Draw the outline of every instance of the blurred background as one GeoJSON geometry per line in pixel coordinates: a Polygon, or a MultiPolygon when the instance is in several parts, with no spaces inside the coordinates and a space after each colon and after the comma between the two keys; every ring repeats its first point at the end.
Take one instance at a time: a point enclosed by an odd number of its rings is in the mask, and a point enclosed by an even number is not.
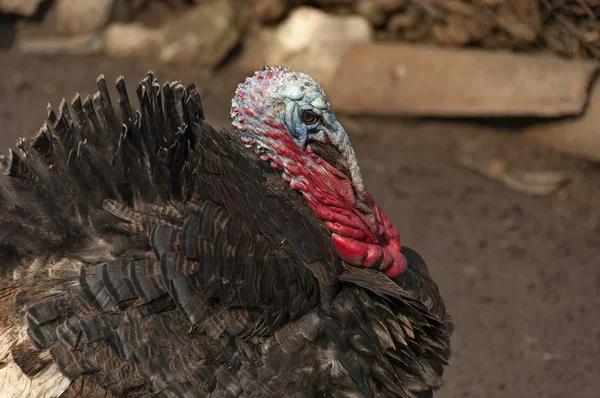
{"type": "Polygon", "coordinates": [[[237,82],[266,63],[309,72],[320,80],[354,143],[368,188],[395,223],[404,244],[420,251],[428,263],[455,320],[454,355],[438,397],[600,397],[600,83],[595,82],[600,58],[600,0],[171,0],[0,0],[0,151],[5,154],[18,137],[33,135],[45,120],[47,103],[56,108],[63,97],[69,101],[77,91],[84,96],[95,92],[95,78],[102,73],[111,81],[124,74],[131,91],[148,70],[153,70],[161,82],[177,80],[198,84],[210,123],[228,126],[230,101],[237,82]]]}

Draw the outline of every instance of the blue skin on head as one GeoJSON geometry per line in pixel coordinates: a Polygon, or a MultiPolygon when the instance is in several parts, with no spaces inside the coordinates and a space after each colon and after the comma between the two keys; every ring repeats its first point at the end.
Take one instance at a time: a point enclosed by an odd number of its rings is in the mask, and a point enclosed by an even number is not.
{"type": "MultiPolygon", "coordinates": [[[[306,89],[298,95],[284,86],[280,94],[283,99],[285,106],[285,111],[282,116],[282,122],[296,144],[300,147],[304,147],[308,141],[309,137],[313,140],[325,143],[327,141],[326,136],[334,133],[333,126],[340,126],[323,93],[319,86],[312,86],[309,88],[305,83],[302,87],[306,87],[306,89]],[[317,89],[309,89],[315,87],[317,89]]],[[[297,90],[297,85],[292,87],[297,90]]]]}

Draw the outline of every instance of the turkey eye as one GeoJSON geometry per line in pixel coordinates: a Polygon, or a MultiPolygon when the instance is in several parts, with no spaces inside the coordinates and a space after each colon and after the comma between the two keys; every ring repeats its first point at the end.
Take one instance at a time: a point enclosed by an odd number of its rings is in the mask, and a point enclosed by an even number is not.
{"type": "Polygon", "coordinates": [[[308,124],[312,124],[317,121],[317,116],[314,112],[309,110],[306,110],[301,112],[301,119],[303,123],[308,124]]]}

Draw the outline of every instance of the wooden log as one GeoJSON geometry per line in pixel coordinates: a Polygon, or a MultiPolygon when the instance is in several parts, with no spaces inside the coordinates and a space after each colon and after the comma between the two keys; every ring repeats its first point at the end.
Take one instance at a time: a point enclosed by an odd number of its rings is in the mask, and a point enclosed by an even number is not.
{"type": "Polygon", "coordinates": [[[589,84],[598,66],[595,62],[565,60],[551,55],[528,56],[507,52],[440,48],[429,46],[382,44],[356,45],[345,53],[335,78],[330,96],[336,109],[345,114],[449,116],[529,116],[552,117],[581,114],[586,101],[589,84]]]}

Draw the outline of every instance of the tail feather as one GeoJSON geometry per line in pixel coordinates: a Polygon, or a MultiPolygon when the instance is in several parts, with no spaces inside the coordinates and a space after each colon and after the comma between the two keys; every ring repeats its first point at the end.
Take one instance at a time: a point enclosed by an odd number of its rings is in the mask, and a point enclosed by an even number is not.
{"type": "Polygon", "coordinates": [[[116,80],[118,111],[114,109],[105,78],[101,75],[97,81],[98,92],[83,99],[77,94],[69,106],[64,99],[56,111],[49,106],[46,123],[32,139],[19,141],[17,150],[9,150],[7,157],[2,157],[0,163],[9,178],[5,183],[0,202],[1,235],[4,252],[14,252],[22,256],[50,251],[64,254],[96,241],[93,237],[97,231],[89,231],[88,217],[102,208],[105,199],[111,199],[135,208],[143,203],[158,204],[185,197],[184,186],[189,195],[191,181],[185,166],[188,158],[195,146],[195,136],[188,127],[203,120],[204,114],[199,96],[194,86],[187,92],[179,82],[165,84],[163,100],[159,85],[151,71],[140,84],[137,91],[141,106],[141,112],[133,113],[123,76],[116,80]]]}

